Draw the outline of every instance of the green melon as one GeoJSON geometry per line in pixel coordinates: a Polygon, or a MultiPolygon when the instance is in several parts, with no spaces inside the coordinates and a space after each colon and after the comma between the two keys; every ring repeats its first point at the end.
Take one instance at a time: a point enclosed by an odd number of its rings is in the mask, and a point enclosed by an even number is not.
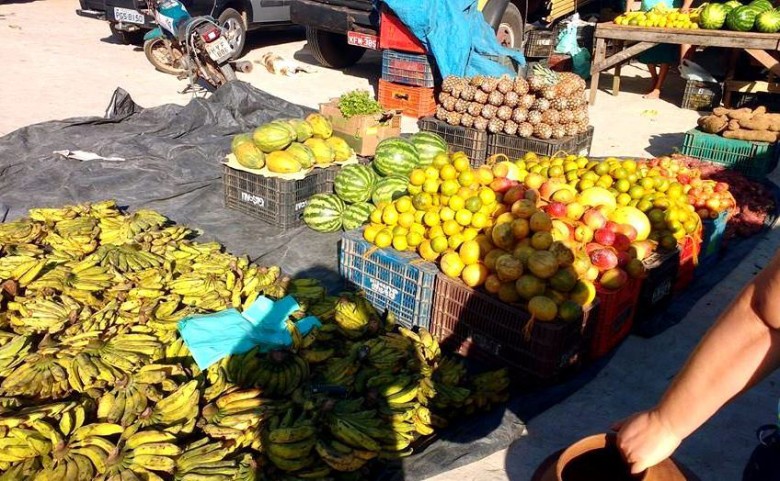
{"type": "Polygon", "coordinates": [[[394,174],[406,176],[420,163],[419,155],[416,148],[413,143],[400,137],[393,137],[381,141],[377,146],[373,163],[375,170],[383,176],[388,176],[394,174]]]}
{"type": "Polygon", "coordinates": [[[334,194],[316,194],[310,198],[303,212],[303,219],[305,224],[312,229],[319,232],[334,232],[339,230],[342,226],[342,219],[343,213],[346,207],[344,203],[339,197],[334,194]]]}
{"type": "Polygon", "coordinates": [[[265,156],[261,150],[257,148],[253,142],[242,142],[235,146],[233,153],[235,156],[238,163],[246,168],[255,169],[262,169],[265,165],[265,156]]]}
{"type": "Polygon", "coordinates": [[[767,0],[754,0],[748,4],[749,6],[755,8],[760,13],[767,11],[769,11],[773,9],[772,3],[767,0]]]}
{"type": "Polygon", "coordinates": [[[291,154],[300,163],[302,167],[306,169],[312,167],[316,160],[315,156],[312,150],[307,146],[301,143],[297,142],[293,142],[285,151],[291,154]]]}
{"type": "Polygon", "coordinates": [[[728,13],[731,10],[723,4],[712,3],[705,6],[700,13],[698,22],[701,28],[711,30],[717,30],[723,27],[728,13]]]}
{"type": "Polygon", "coordinates": [[[313,136],[313,130],[310,124],[304,120],[300,119],[292,119],[287,122],[293,127],[294,131],[295,130],[298,142],[303,142],[313,136]]]}
{"type": "Polygon", "coordinates": [[[390,202],[406,194],[408,189],[408,180],[400,176],[391,176],[379,180],[374,189],[371,196],[371,199],[374,205],[379,205],[384,202],[390,202]]]}
{"type": "Polygon", "coordinates": [[[363,165],[350,165],[343,168],[336,176],[334,180],[334,189],[337,195],[343,200],[350,203],[364,202],[369,199],[377,181],[377,176],[370,167],[363,165]]]}
{"type": "Polygon", "coordinates": [[[290,132],[291,128],[278,123],[271,123],[262,125],[255,129],[252,135],[255,145],[261,150],[266,153],[286,149],[296,137],[294,132],[290,132]]]}
{"type": "Polygon", "coordinates": [[[743,32],[747,32],[753,29],[758,12],[755,8],[748,6],[741,6],[732,10],[727,16],[726,21],[726,25],[729,30],[743,32]]]}
{"type": "Polygon", "coordinates": [[[445,140],[437,134],[432,132],[419,132],[411,136],[410,140],[417,150],[419,158],[419,167],[425,167],[431,165],[435,156],[442,153],[447,154],[448,150],[448,146],[445,140]]]}
{"type": "Polygon", "coordinates": [[[244,143],[252,142],[252,133],[242,133],[244,134],[239,134],[233,137],[231,144],[231,151],[235,151],[237,145],[244,143]]]}
{"type": "Polygon", "coordinates": [[[758,15],[755,26],[757,31],[763,33],[777,33],[780,29],[780,13],[776,10],[767,10],[758,15]]]}
{"type": "Polygon", "coordinates": [[[347,206],[342,215],[342,228],[345,230],[353,230],[359,228],[369,220],[369,218],[375,207],[368,203],[364,202],[360,202],[347,206]]]}

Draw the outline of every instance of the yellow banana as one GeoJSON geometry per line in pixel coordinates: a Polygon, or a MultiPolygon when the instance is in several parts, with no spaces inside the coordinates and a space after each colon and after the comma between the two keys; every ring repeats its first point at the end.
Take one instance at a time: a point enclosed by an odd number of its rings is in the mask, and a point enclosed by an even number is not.
{"type": "Polygon", "coordinates": [[[80,427],[73,432],[70,439],[77,440],[82,440],[91,436],[109,436],[122,433],[124,429],[123,427],[117,424],[107,423],[96,423],[80,427]]]}
{"type": "Polygon", "coordinates": [[[176,437],[172,434],[165,432],[154,430],[144,430],[136,433],[127,438],[125,446],[130,449],[135,449],[145,444],[164,443],[175,441],[176,437]]]}
{"type": "Polygon", "coordinates": [[[306,439],[314,435],[316,432],[315,428],[311,425],[300,425],[288,428],[283,428],[272,430],[268,436],[269,440],[273,443],[295,443],[306,439]]]}

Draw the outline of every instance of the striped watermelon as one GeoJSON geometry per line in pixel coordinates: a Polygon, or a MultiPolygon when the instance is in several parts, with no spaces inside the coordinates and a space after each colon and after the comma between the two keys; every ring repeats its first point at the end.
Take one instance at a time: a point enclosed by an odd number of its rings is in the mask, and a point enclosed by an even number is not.
{"type": "Polygon", "coordinates": [[[418,165],[420,161],[418,152],[414,145],[408,140],[398,137],[394,137],[383,140],[379,143],[376,149],[373,164],[374,168],[383,176],[388,176],[394,174],[406,176],[418,165]]]}
{"type": "Polygon", "coordinates": [[[368,166],[362,165],[350,165],[343,168],[336,176],[334,180],[334,189],[337,195],[343,200],[350,203],[364,202],[369,199],[377,181],[377,177],[373,170],[368,166]]]}
{"type": "Polygon", "coordinates": [[[342,226],[344,230],[353,230],[358,228],[367,222],[375,207],[367,202],[360,202],[347,206],[342,215],[342,226]]]}
{"type": "Polygon", "coordinates": [[[303,212],[303,219],[307,226],[316,231],[321,232],[334,232],[339,230],[342,225],[342,216],[346,207],[343,201],[337,196],[333,194],[316,194],[310,198],[303,212]]]}
{"type": "Polygon", "coordinates": [[[408,183],[408,179],[400,176],[392,176],[382,179],[377,183],[372,194],[371,199],[374,204],[378,206],[383,202],[390,202],[407,193],[408,183]]]}
{"type": "Polygon", "coordinates": [[[447,154],[448,150],[448,146],[445,140],[437,134],[432,132],[419,132],[411,136],[410,140],[417,150],[419,157],[419,166],[423,167],[431,165],[435,156],[441,153],[447,154]]]}

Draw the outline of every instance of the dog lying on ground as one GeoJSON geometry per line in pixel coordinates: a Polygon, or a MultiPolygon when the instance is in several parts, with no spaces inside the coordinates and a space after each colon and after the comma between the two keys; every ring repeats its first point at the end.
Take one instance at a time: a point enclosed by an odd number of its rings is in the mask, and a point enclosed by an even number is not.
{"type": "Polygon", "coordinates": [[[293,76],[297,75],[298,72],[311,73],[315,71],[307,66],[302,65],[294,61],[288,60],[276,54],[270,52],[265,54],[264,54],[259,63],[263,64],[269,72],[276,75],[293,76]]]}

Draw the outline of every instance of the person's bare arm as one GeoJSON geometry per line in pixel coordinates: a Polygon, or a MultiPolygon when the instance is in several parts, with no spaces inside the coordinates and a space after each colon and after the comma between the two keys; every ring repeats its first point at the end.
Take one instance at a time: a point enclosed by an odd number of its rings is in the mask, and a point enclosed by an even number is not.
{"type": "Polygon", "coordinates": [[[631,12],[635,10],[635,6],[638,0],[626,0],[626,6],[625,13],[631,12]]]}
{"type": "Polygon", "coordinates": [[[780,251],[769,264],[752,282],[747,285],[707,333],[692,354],[684,367],[655,408],[633,416],[618,426],[618,443],[634,473],[641,472],[669,457],[684,438],[691,434],[732,398],[758,382],[780,365],[780,251]]]}

